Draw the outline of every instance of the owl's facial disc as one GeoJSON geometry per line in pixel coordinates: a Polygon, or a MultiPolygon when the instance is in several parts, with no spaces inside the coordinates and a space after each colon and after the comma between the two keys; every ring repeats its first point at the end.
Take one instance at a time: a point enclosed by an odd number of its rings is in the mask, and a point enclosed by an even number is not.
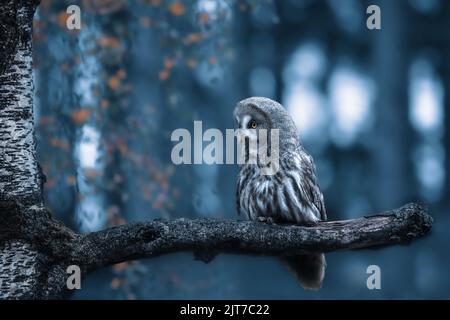
{"type": "Polygon", "coordinates": [[[252,153],[252,151],[256,152],[257,150],[252,150],[256,144],[257,140],[257,130],[254,129],[256,128],[251,128],[250,126],[251,124],[252,126],[255,121],[250,115],[243,115],[238,123],[238,129],[237,135],[238,141],[241,145],[245,145],[245,140],[248,139],[250,147],[250,153],[252,153]]]}
{"type": "Polygon", "coordinates": [[[269,140],[268,135],[270,131],[270,124],[264,116],[264,115],[257,112],[252,112],[250,113],[243,113],[237,119],[237,137],[238,143],[244,152],[246,161],[246,163],[256,163],[257,159],[261,159],[263,155],[267,155],[268,145],[269,140]],[[265,138],[261,138],[262,134],[265,138]]]}

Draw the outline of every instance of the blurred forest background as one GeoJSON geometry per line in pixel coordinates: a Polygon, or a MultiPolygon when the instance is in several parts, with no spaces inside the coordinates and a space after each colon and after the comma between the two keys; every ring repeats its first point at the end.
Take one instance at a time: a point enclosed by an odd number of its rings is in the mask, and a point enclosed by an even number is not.
{"type": "Polygon", "coordinates": [[[35,19],[34,52],[36,97],[35,105],[39,160],[47,178],[45,188],[47,204],[54,216],[82,233],[124,223],[156,218],[201,217],[236,218],[234,192],[237,167],[229,165],[174,166],[170,159],[170,133],[177,128],[192,128],[194,120],[203,120],[203,128],[233,128],[232,111],[236,102],[251,95],[266,96],[280,101],[291,113],[300,131],[303,143],[315,159],[330,220],[354,218],[401,206],[407,202],[421,199],[427,202],[435,222],[431,235],[408,246],[327,254],[328,266],[323,289],[318,292],[304,291],[274,258],[221,255],[206,266],[187,253],[169,255],[149,260],[122,263],[90,274],[72,298],[79,299],[222,299],[417,298],[450,298],[449,216],[450,168],[450,118],[445,111],[450,109],[450,2],[441,0],[398,0],[372,1],[350,0],[191,0],[90,0],[80,1],[42,0],[35,19]],[[82,29],[70,31],[66,27],[66,7],[75,3],[81,7],[82,29]],[[381,6],[382,30],[367,30],[366,9],[371,3],[381,6]],[[368,290],[366,268],[372,264],[380,265],[382,274],[382,290],[368,290]]]}

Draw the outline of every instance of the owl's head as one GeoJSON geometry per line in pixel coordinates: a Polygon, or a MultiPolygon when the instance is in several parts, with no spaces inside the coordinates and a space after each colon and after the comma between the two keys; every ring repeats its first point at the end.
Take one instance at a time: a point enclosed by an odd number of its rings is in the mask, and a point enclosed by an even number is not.
{"type": "Polygon", "coordinates": [[[251,97],[238,102],[234,110],[235,129],[240,129],[244,136],[245,137],[251,139],[257,139],[258,131],[260,129],[266,129],[269,133],[271,129],[279,129],[279,144],[280,152],[288,151],[298,146],[299,144],[297,129],[291,117],[283,106],[277,102],[268,98],[260,97],[251,97]]]}

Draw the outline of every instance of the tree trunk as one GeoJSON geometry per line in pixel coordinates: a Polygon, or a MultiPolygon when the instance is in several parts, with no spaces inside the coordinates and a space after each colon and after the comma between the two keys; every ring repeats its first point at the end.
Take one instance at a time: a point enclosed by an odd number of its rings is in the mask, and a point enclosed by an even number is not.
{"type": "MultiPolygon", "coordinates": [[[[36,159],[35,141],[33,127],[32,35],[32,18],[37,4],[32,1],[14,1],[10,0],[0,6],[0,18],[2,22],[0,33],[0,132],[0,201],[2,202],[0,216],[2,224],[10,220],[11,213],[4,209],[4,202],[12,199],[32,216],[42,214],[42,192],[41,183],[42,179],[36,159]]],[[[31,244],[19,239],[11,239],[0,244],[0,298],[23,298],[32,297],[39,293],[34,291],[42,271],[41,267],[38,262],[40,256],[35,247],[31,244]]]]}
{"type": "Polygon", "coordinates": [[[412,130],[409,124],[407,91],[409,58],[406,48],[406,38],[408,29],[405,25],[407,18],[406,2],[385,0],[380,3],[383,13],[382,30],[370,31],[375,37],[373,44],[373,52],[374,74],[377,86],[377,97],[375,105],[377,134],[373,146],[374,162],[376,173],[374,193],[376,208],[387,206],[388,207],[398,205],[399,201],[411,198],[415,181],[410,173],[413,172],[412,163],[410,159],[411,149],[410,137],[412,136],[412,130]]]}

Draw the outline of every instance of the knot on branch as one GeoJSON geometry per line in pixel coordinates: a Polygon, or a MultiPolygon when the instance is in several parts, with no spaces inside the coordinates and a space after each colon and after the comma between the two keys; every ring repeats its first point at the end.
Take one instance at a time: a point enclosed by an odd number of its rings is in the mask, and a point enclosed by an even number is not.
{"type": "Polygon", "coordinates": [[[427,213],[428,209],[426,204],[422,202],[416,202],[407,204],[400,208],[394,213],[395,219],[398,223],[399,227],[399,230],[393,230],[393,234],[391,237],[392,240],[398,239],[399,242],[405,242],[407,243],[414,239],[421,237],[427,234],[431,229],[433,222],[433,218],[427,213]]]}
{"type": "Polygon", "coordinates": [[[138,241],[151,242],[161,237],[161,231],[156,228],[150,228],[142,223],[142,226],[137,228],[135,240],[138,241]]]}
{"type": "MultiPolygon", "coordinates": [[[[24,234],[28,234],[27,229],[35,227],[36,219],[41,218],[46,211],[42,206],[35,205],[38,199],[32,196],[18,197],[10,197],[4,194],[0,194],[0,238],[14,238],[18,236],[23,236],[24,234]]],[[[50,217],[46,214],[44,214],[46,220],[50,217]]]]}
{"type": "Polygon", "coordinates": [[[64,258],[68,256],[68,252],[71,250],[73,240],[77,237],[75,233],[58,221],[54,220],[49,212],[40,201],[39,197],[31,196],[15,197],[13,198],[0,193],[0,241],[13,239],[22,240],[32,244],[42,252],[52,257],[64,258]]]}

